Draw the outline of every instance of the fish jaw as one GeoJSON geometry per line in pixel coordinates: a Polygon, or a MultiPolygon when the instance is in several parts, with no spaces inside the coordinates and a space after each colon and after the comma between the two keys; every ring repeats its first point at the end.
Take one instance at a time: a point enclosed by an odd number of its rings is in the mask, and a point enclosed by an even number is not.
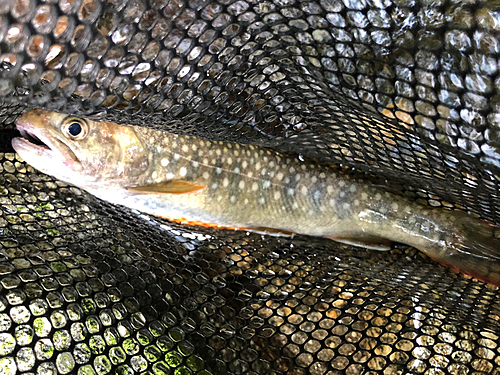
{"type": "Polygon", "coordinates": [[[17,137],[12,140],[12,146],[17,153],[27,162],[35,168],[42,172],[53,176],[63,181],[73,183],[78,180],[82,179],[82,164],[68,146],[50,134],[50,130],[40,123],[40,119],[35,118],[36,115],[35,111],[29,111],[17,120],[17,128],[23,137],[17,137]],[[40,124],[40,126],[33,125],[40,124]]]}
{"type": "Polygon", "coordinates": [[[48,149],[54,154],[59,154],[59,157],[65,161],[68,166],[79,172],[82,170],[82,166],[76,155],[71,150],[68,146],[52,135],[47,125],[45,125],[53,120],[46,115],[44,116],[45,111],[37,110],[31,110],[19,117],[16,123],[16,126],[23,138],[28,141],[29,145],[25,145],[24,149],[35,153],[40,156],[44,155],[45,156],[50,155],[46,152],[42,152],[42,149],[48,149]],[[34,143],[36,141],[43,144],[42,145],[34,143]]]}
{"type": "Polygon", "coordinates": [[[37,145],[32,143],[26,138],[17,137],[12,140],[12,146],[17,153],[29,164],[36,169],[44,173],[55,177],[60,180],[74,184],[79,179],[82,177],[78,170],[79,164],[73,162],[62,158],[60,153],[55,152],[51,149],[47,147],[37,145]],[[72,162],[77,168],[70,166],[72,162]]]}

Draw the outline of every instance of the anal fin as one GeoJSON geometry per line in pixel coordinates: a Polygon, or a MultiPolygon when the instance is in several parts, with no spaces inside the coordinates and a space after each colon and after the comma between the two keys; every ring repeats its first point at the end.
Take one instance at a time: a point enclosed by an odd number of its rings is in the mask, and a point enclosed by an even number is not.
{"type": "Polygon", "coordinates": [[[387,239],[375,236],[364,234],[354,234],[344,235],[323,236],[325,237],[344,244],[362,247],[372,250],[385,251],[391,250],[392,241],[387,239]]]}

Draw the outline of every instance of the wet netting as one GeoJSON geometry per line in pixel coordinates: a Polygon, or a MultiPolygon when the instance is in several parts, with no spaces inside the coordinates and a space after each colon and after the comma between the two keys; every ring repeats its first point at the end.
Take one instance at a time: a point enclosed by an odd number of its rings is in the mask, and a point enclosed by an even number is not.
{"type": "Polygon", "coordinates": [[[22,161],[9,146],[17,116],[27,109],[41,108],[218,139],[255,144],[355,168],[399,190],[421,204],[464,210],[500,225],[500,75],[500,5],[497,1],[331,0],[306,1],[286,0],[108,0],[0,0],[0,184],[0,374],[144,374],[205,375],[246,374],[334,375],[341,374],[499,374],[500,295],[497,288],[440,266],[414,249],[397,245],[389,252],[366,251],[324,239],[299,236],[292,239],[174,224],[97,200],[82,191],[41,174],[22,161]]]}

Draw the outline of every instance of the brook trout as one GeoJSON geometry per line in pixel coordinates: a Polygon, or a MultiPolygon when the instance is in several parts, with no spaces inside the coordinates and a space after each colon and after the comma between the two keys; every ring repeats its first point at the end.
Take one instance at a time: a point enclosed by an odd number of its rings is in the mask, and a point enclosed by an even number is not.
{"type": "Polygon", "coordinates": [[[17,120],[17,127],[23,136],[13,139],[12,145],[22,158],[35,168],[112,203],[124,205],[155,216],[194,223],[247,230],[302,234],[327,237],[337,241],[379,250],[389,249],[393,241],[413,246],[439,262],[493,284],[500,285],[500,240],[495,237],[493,227],[462,212],[430,208],[416,204],[332,167],[309,161],[304,162],[296,158],[256,146],[214,141],[141,127],[120,125],[109,122],[95,122],[87,119],[37,109],[28,111],[17,120]]]}

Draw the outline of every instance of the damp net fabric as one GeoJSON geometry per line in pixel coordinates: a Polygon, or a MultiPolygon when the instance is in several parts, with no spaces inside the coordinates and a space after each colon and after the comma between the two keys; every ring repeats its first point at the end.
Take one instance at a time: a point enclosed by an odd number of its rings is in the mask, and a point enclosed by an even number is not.
{"type": "MultiPolygon", "coordinates": [[[[500,9],[491,1],[434,2],[359,0],[327,1],[132,1],[62,0],[58,1],[0,0],[0,117],[5,138],[19,114],[32,107],[212,138],[260,145],[360,170],[379,183],[388,184],[417,203],[465,210],[499,225],[500,99],[498,74],[500,9]]],[[[500,310],[498,289],[439,266],[412,248],[397,246],[390,252],[367,251],[307,237],[279,238],[247,233],[181,226],[102,202],[73,187],[36,172],[5,146],[0,158],[0,370],[8,374],[318,374],[496,374],[500,365],[498,342],[500,310]]]]}

